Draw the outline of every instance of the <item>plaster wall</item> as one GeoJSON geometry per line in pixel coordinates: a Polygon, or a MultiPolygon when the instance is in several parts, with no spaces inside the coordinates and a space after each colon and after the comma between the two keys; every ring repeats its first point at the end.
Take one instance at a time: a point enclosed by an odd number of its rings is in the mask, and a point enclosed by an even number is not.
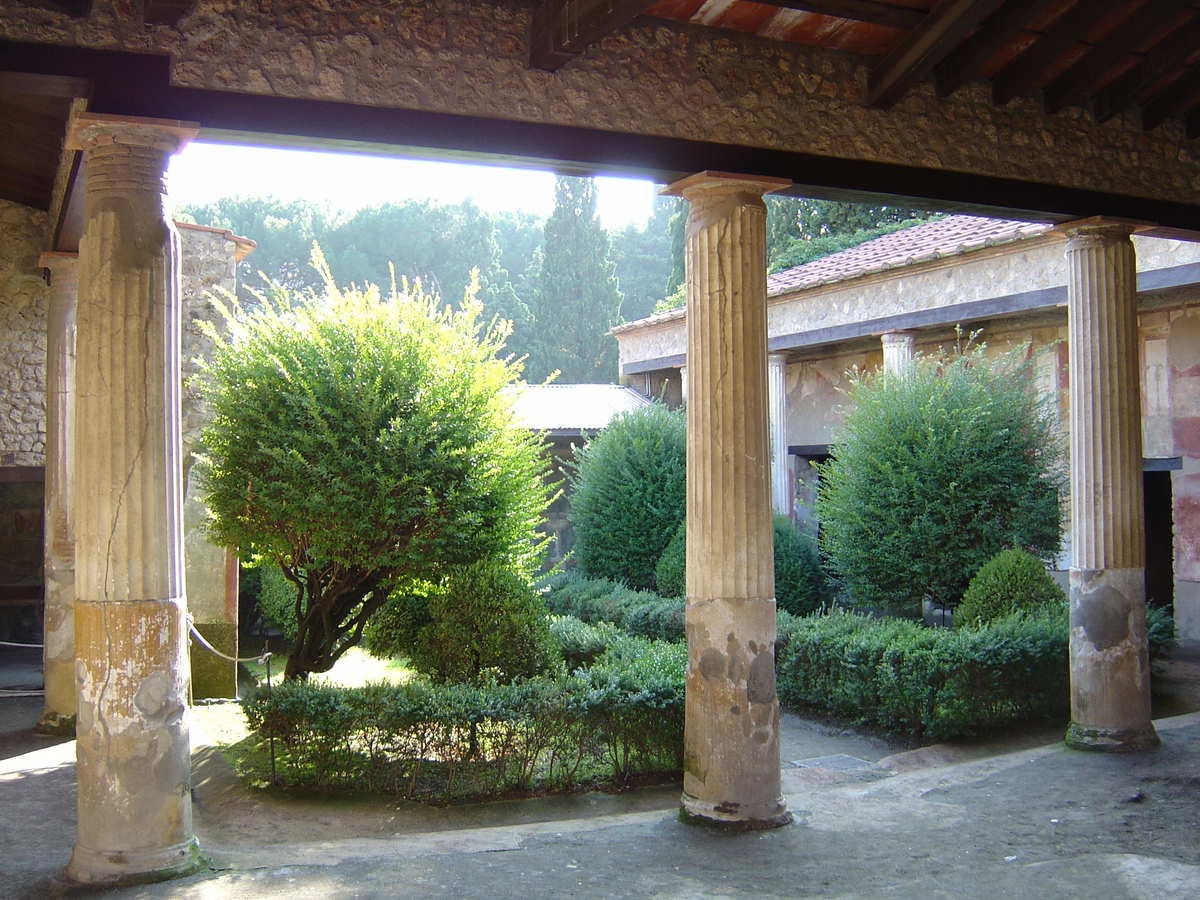
{"type": "Polygon", "coordinates": [[[862,108],[869,60],[728,32],[695,28],[644,17],[615,32],[555,74],[529,68],[526,63],[533,2],[490,3],[483,0],[419,0],[274,3],[267,0],[198,0],[177,28],[143,26],[126,0],[96,0],[88,19],[75,19],[13,0],[0,0],[0,38],[170,54],[173,83],[182,86],[344,102],[716,142],[973,173],[1187,202],[1200,202],[1200,170],[1195,143],[1184,141],[1177,122],[1145,135],[1131,113],[1099,125],[1077,107],[1047,118],[1032,97],[993,108],[986,83],[970,83],[947,99],[936,98],[931,84],[922,84],[891,111],[862,108]]]}
{"type": "Polygon", "coordinates": [[[38,264],[48,218],[43,213],[0,199],[0,466],[43,466],[45,461],[45,394],[46,314],[49,290],[42,269],[38,264]]]}

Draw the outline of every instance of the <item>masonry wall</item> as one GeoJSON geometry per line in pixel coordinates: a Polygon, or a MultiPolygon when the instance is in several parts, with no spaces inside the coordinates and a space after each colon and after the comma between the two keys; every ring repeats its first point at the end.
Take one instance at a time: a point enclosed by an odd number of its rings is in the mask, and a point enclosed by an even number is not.
{"type": "Polygon", "coordinates": [[[45,399],[46,312],[49,292],[42,268],[38,264],[46,227],[46,214],[0,199],[0,466],[43,466],[45,459],[44,433],[45,399]]]}
{"type": "Polygon", "coordinates": [[[555,74],[531,69],[526,64],[533,0],[496,3],[485,0],[357,0],[274,3],[267,0],[198,0],[177,28],[143,26],[128,0],[95,0],[88,20],[77,20],[13,0],[0,0],[0,38],[171,54],[175,85],[325,100],[708,141],[991,175],[1188,202],[1200,202],[1200,170],[1195,142],[1184,141],[1176,122],[1145,135],[1131,112],[1101,126],[1079,108],[1046,118],[1032,97],[993,108],[987,84],[971,83],[947,99],[935,98],[931,84],[921,85],[891,111],[862,108],[869,60],[742,35],[641,18],[607,38],[555,74]]]}

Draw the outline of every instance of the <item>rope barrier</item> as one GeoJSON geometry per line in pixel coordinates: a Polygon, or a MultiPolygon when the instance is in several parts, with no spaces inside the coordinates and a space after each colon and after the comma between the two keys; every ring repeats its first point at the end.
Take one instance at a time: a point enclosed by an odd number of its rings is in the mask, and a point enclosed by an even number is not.
{"type": "Polygon", "coordinates": [[[43,649],[45,645],[40,643],[35,644],[31,643],[20,643],[4,641],[0,641],[0,646],[43,649]]]}
{"type": "Polygon", "coordinates": [[[228,661],[237,663],[256,662],[263,663],[272,656],[268,650],[256,657],[240,658],[230,656],[218,650],[210,644],[196,628],[190,613],[187,618],[190,633],[196,642],[215,655],[228,661]]]}
{"type": "Polygon", "coordinates": [[[20,691],[0,690],[0,697],[16,698],[33,697],[40,697],[44,695],[44,691],[20,691]]]}

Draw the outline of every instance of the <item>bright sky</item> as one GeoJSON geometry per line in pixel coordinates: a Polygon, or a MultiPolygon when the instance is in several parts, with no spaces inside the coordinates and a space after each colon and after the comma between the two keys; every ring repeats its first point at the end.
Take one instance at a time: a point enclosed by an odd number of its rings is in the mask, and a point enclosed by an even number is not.
{"type": "MultiPolygon", "coordinates": [[[[195,142],[171,160],[170,191],[173,202],[201,203],[235,195],[328,201],[334,209],[354,210],[362,206],[412,198],[427,198],[443,203],[458,203],[470,196],[480,208],[490,212],[521,210],[547,216],[553,209],[554,176],[551,172],[312,151],[235,146],[195,142]]],[[[598,176],[598,208],[603,226],[613,231],[631,222],[644,223],[651,213],[656,189],[650,181],[598,176]]]]}

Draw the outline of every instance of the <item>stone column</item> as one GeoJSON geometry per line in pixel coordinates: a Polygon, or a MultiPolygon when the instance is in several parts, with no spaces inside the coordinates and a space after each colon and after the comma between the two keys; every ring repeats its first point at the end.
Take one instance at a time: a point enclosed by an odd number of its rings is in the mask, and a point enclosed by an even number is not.
{"type": "Polygon", "coordinates": [[[197,130],[184,124],[83,114],[73,122],[67,146],[84,151],[86,186],[79,257],[75,471],[78,838],[66,874],[79,882],[104,883],[167,877],[194,870],[201,860],[191,824],[190,757],[186,710],[188,690],[181,523],[179,238],[166,212],[166,162],[197,130]]]}
{"type": "Polygon", "coordinates": [[[681,393],[681,405],[686,408],[688,404],[688,367],[685,365],[680,367],[681,393]]]}
{"type": "Polygon", "coordinates": [[[1072,720],[1066,742],[1075,748],[1117,751],[1143,749],[1159,742],[1150,715],[1150,687],[1145,614],[1141,431],[1135,257],[1130,226],[1098,219],[1066,225],[1067,242],[1070,375],[1070,487],[1071,491],[1070,646],[1072,720]]]}
{"type": "Polygon", "coordinates": [[[687,507],[687,629],[689,656],[687,672],[683,814],[689,820],[740,827],[772,827],[792,821],[781,794],[778,705],[774,671],[775,615],[768,424],[765,223],[764,192],[785,187],[789,182],[703,172],[671,185],[665,192],[683,196],[690,204],[686,233],[688,367],[689,373],[687,507]]]}
{"type": "Polygon", "coordinates": [[[47,321],[46,391],[45,540],[44,567],[45,588],[44,635],[44,665],[45,707],[35,729],[41,733],[74,735],[76,707],[74,635],[74,591],[73,468],[71,458],[74,415],[77,278],[77,253],[44,253],[39,264],[49,270],[51,279],[47,321]]]}
{"type": "Polygon", "coordinates": [[[768,358],[768,383],[771,466],[771,486],[772,508],[777,515],[791,516],[791,493],[789,489],[789,475],[786,432],[787,422],[786,389],[786,369],[787,355],[783,353],[769,353],[768,358]]]}
{"type": "Polygon", "coordinates": [[[915,333],[910,331],[895,331],[882,334],[881,338],[883,351],[885,371],[896,373],[904,372],[912,361],[914,352],[915,333]]]}

